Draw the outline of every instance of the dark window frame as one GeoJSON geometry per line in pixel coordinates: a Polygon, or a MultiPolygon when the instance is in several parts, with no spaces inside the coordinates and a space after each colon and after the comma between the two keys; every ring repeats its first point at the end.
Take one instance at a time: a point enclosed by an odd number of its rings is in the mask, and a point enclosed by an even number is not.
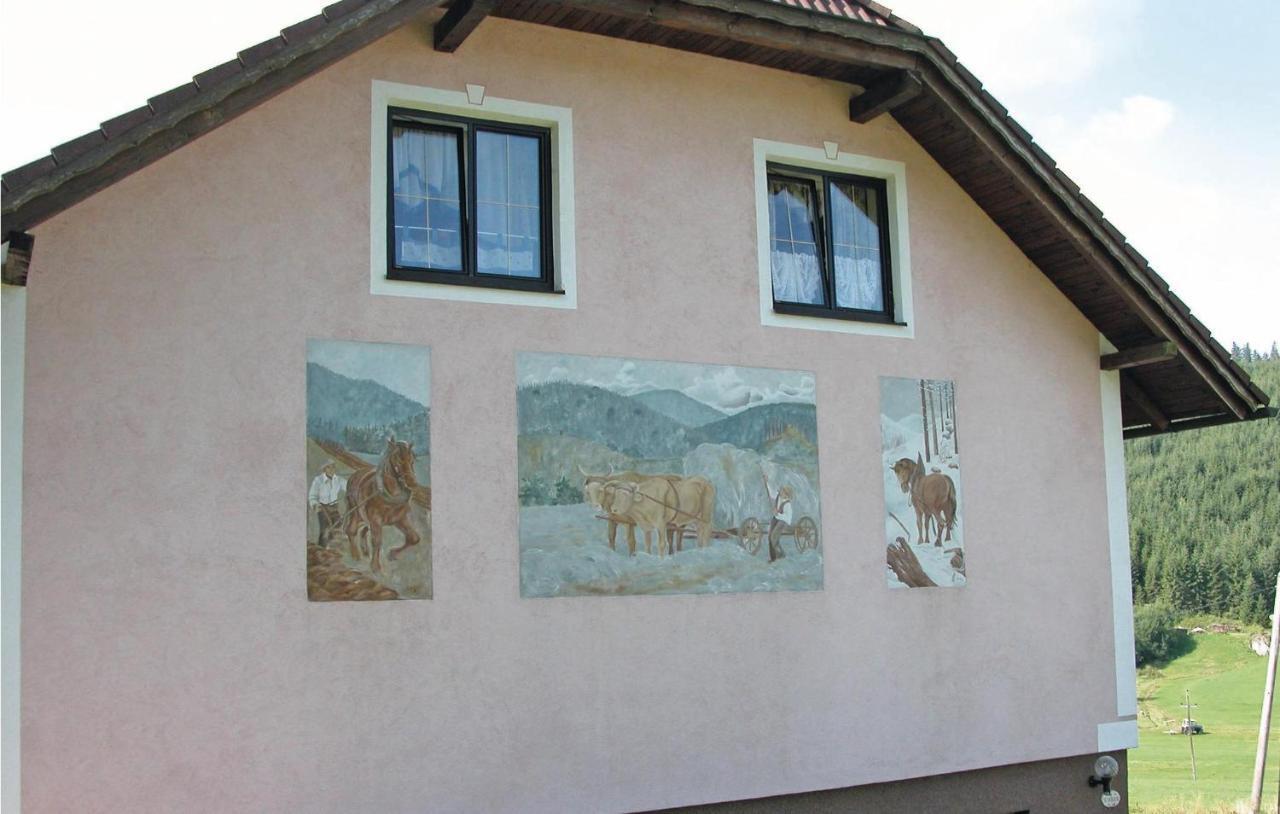
{"type": "Polygon", "coordinates": [[[564,293],[556,288],[554,260],[554,224],[552,212],[553,171],[550,128],[452,115],[421,110],[388,106],[387,112],[387,184],[385,209],[387,279],[395,280],[538,292],[564,293]],[[448,270],[396,265],[395,222],[394,134],[397,127],[433,132],[450,132],[457,135],[459,159],[460,230],[462,270],[448,270]],[[539,253],[541,273],[539,277],[523,277],[479,272],[477,258],[476,134],[480,131],[538,138],[539,172],[539,253]]]}
{"type": "MultiPolygon", "coordinates": [[[[824,303],[820,305],[778,300],[771,290],[774,311],[781,314],[897,325],[906,325],[896,319],[888,203],[888,179],[773,163],[766,164],[766,199],[769,195],[769,183],[775,180],[810,184],[818,195],[816,231],[819,267],[823,285],[824,303]],[[844,307],[836,305],[834,254],[830,185],[835,182],[876,190],[881,276],[884,308],[879,310],[844,307]]],[[[773,241],[772,206],[770,207],[769,241],[773,241]]],[[[773,269],[770,259],[770,284],[772,289],[773,269]]]]}

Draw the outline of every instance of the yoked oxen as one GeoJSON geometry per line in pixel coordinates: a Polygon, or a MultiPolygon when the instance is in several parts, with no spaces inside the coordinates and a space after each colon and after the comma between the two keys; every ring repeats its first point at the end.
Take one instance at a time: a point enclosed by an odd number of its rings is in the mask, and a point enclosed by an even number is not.
{"type": "Polygon", "coordinates": [[[682,545],[685,529],[694,525],[699,549],[710,544],[716,496],[715,488],[706,478],[657,475],[645,477],[637,482],[614,480],[605,482],[599,490],[600,505],[607,515],[628,526],[628,546],[630,554],[634,555],[636,544],[634,530],[637,526],[644,532],[646,552],[653,553],[652,539],[656,537],[658,555],[676,552],[682,545]]]}
{"type": "Polygon", "coordinates": [[[935,535],[935,546],[941,547],[944,528],[946,541],[950,541],[957,508],[956,492],[954,482],[948,475],[936,472],[927,474],[920,454],[914,462],[907,458],[900,458],[891,468],[897,478],[903,492],[909,494],[917,518],[918,538],[924,545],[930,542],[930,523],[934,523],[935,535]]]}
{"type": "Polygon", "coordinates": [[[582,491],[588,503],[600,509],[608,518],[608,543],[611,550],[616,550],[616,534],[619,523],[627,526],[628,544],[634,554],[636,542],[634,524],[618,518],[610,509],[614,494],[611,490],[606,497],[605,486],[612,481],[633,484],[637,484],[649,478],[660,477],[679,481],[683,476],[673,475],[661,475],[643,474],[632,470],[616,472],[611,467],[608,473],[588,473],[579,465],[579,471],[583,477],[582,491]]]}

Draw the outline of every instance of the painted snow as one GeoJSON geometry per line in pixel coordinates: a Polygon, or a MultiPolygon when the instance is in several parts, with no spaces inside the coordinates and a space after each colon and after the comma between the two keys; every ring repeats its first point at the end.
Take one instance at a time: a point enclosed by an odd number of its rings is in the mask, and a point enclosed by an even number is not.
{"type": "Polygon", "coordinates": [[[880,377],[882,457],[882,474],[885,498],[884,530],[887,548],[886,578],[890,587],[954,587],[966,584],[962,521],[963,511],[961,470],[955,412],[955,385],[950,380],[880,377]],[[919,569],[912,567],[913,558],[919,569]]]}
{"type": "Polygon", "coordinates": [[[814,375],[807,372],[555,354],[519,354],[517,360],[521,595],[527,597],[819,590],[823,584],[814,375]]]}

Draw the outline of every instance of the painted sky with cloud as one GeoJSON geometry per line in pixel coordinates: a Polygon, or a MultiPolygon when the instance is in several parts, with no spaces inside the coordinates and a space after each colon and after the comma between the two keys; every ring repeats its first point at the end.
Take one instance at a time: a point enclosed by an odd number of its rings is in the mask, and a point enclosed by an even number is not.
{"type": "Polygon", "coordinates": [[[596,386],[626,396],[652,390],[675,390],[728,414],[733,414],[757,405],[776,403],[815,403],[815,379],[811,372],[772,369],[555,354],[523,353],[518,355],[519,384],[524,386],[560,381],[596,386]]]}

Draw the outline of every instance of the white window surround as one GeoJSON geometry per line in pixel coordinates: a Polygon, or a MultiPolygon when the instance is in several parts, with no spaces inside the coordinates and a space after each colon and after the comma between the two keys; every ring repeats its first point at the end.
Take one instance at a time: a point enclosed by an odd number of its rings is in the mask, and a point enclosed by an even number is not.
{"type": "Polygon", "coordinates": [[[571,109],[499,98],[483,93],[447,90],[376,80],[372,81],[371,108],[370,288],[371,294],[462,301],[575,309],[577,304],[572,118],[571,109]],[[553,223],[555,287],[564,293],[526,291],[387,279],[387,111],[393,106],[495,121],[536,125],[551,130],[553,223]],[[469,98],[481,98],[480,104],[473,104],[469,98]]]}
{"type": "Polygon", "coordinates": [[[766,326],[795,328],[843,333],[908,338],[914,337],[905,165],[900,162],[836,151],[835,158],[829,158],[831,142],[817,147],[754,139],[753,144],[760,306],[761,323],[766,326]],[[830,172],[842,172],[886,180],[889,221],[891,275],[893,288],[895,319],[901,325],[783,314],[774,311],[770,250],[767,167],[770,162],[830,172]]]}

